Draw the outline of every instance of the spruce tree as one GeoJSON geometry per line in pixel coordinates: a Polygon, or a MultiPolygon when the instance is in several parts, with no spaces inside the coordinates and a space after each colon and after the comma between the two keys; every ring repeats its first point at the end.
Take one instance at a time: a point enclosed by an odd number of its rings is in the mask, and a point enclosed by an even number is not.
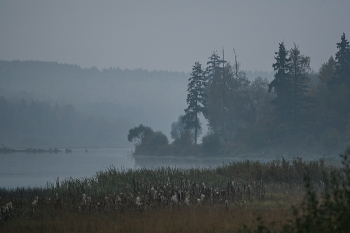
{"type": "Polygon", "coordinates": [[[209,59],[205,73],[206,86],[207,104],[207,112],[204,114],[209,123],[210,128],[215,132],[220,134],[224,137],[223,131],[225,126],[224,125],[225,120],[224,119],[225,101],[226,81],[224,75],[224,66],[226,61],[222,60],[219,55],[215,52],[213,52],[209,59]]]}
{"type": "Polygon", "coordinates": [[[209,84],[216,78],[220,76],[221,74],[221,69],[220,65],[222,61],[220,60],[220,56],[214,51],[210,57],[209,56],[209,60],[207,63],[207,67],[205,71],[206,82],[209,84]]]}
{"type": "Polygon", "coordinates": [[[188,107],[184,110],[185,114],[182,119],[185,124],[185,129],[194,129],[195,135],[194,134],[195,144],[197,144],[198,131],[201,127],[199,122],[198,115],[205,112],[205,108],[206,104],[205,99],[206,98],[205,91],[205,84],[203,72],[200,62],[196,62],[192,70],[191,77],[189,78],[188,91],[187,99],[186,99],[188,107]]]}
{"type": "Polygon", "coordinates": [[[278,120],[282,122],[288,121],[291,116],[292,116],[291,112],[292,108],[293,82],[289,73],[290,69],[290,58],[288,58],[288,52],[285,47],[283,42],[279,44],[279,51],[274,53],[278,56],[275,56],[276,61],[273,65],[274,71],[277,71],[274,76],[274,80],[269,84],[269,93],[273,89],[276,96],[271,102],[275,107],[276,112],[278,120]]]}
{"type": "Polygon", "coordinates": [[[350,83],[350,46],[345,36],[344,32],[341,37],[341,42],[337,43],[338,52],[336,53],[335,60],[335,71],[334,75],[331,79],[327,84],[327,86],[331,89],[342,84],[346,84],[350,83]]]}
{"type": "Polygon", "coordinates": [[[330,91],[330,98],[326,101],[330,101],[330,106],[333,112],[335,112],[339,117],[333,127],[338,129],[340,131],[344,131],[344,126],[350,113],[350,46],[349,42],[346,38],[344,32],[341,37],[341,41],[337,45],[338,51],[335,57],[335,70],[334,75],[331,79],[327,84],[330,91]]]}
{"type": "MultiPolygon", "coordinates": [[[[293,82],[292,85],[293,85],[292,106],[293,117],[294,125],[294,130],[297,131],[299,127],[298,123],[302,120],[300,120],[302,114],[306,109],[310,102],[310,98],[307,97],[308,87],[307,82],[308,80],[307,73],[310,69],[310,57],[302,55],[297,45],[294,44],[294,48],[290,49],[290,76],[293,82]]],[[[303,119],[304,121],[307,119],[303,119]]]]}
{"type": "Polygon", "coordinates": [[[345,36],[345,32],[341,37],[341,42],[337,43],[337,47],[339,50],[336,54],[335,58],[336,62],[336,75],[340,84],[346,83],[344,84],[346,84],[350,82],[350,46],[345,36]]]}

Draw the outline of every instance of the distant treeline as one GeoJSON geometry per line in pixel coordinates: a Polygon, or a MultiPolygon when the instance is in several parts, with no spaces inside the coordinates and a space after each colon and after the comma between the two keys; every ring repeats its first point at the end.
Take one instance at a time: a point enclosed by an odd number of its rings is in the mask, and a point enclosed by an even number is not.
{"type": "Polygon", "coordinates": [[[78,113],[72,104],[62,106],[57,103],[53,105],[47,102],[43,101],[32,100],[28,103],[25,99],[11,98],[7,98],[0,96],[0,142],[4,145],[12,147],[42,147],[46,148],[57,147],[70,147],[77,148],[81,147],[85,148],[96,147],[108,147],[125,146],[127,143],[125,136],[128,129],[131,124],[128,120],[120,118],[111,119],[95,116],[84,116],[78,113]]]}
{"type": "Polygon", "coordinates": [[[53,106],[57,103],[63,107],[72,104],[78,113],[84,116],[102,116],[105,118],[124,118],[137,125],[143,123],[150,125],[159,130],[166,132],[170,132],[170,125],[183,110],[185,106],[186,87],[189,74],[181,72],[155,71],[149,71],[141,69],[130,70],[126,69],[114,68],[99,70],[95,67],[87,68],[82,68],[76,65],[62,64],[54,62],[28,61],[0,61],[0,95],[9,98],[15,97],[24,99],[30,104],[31,100],[35,100],[48,102],[53,106]]]}
{"type": "Polygon", "coordinates": [[[133,96],[137,98],[140,94],[167,93],[171,96],[172,88],[180,83],[185,87],[189,75],[182,72],[154,71],[149,71],[141,69],[130,70],[126,69],[114,68],[99,70],[95,67],[87,68],[82,68],[76,65],[62,64],[54,62],[28,61],[13,61],[0,61],[0,95],[15,95],[19,97],[27,97],[41,99],[53,99],[61,102],[70,103],[80,101],[103,102],[112,101],[119,103],[128,100],[124,105],[138,104],[138,101],[133,101],[127,98],[133,96]]]}

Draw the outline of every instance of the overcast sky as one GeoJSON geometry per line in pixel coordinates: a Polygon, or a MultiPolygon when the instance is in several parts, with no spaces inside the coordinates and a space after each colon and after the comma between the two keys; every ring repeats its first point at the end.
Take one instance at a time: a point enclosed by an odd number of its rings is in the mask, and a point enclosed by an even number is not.
{"type": "Polygon", "coordinates": [[[272,63],[274,63],[274,52],[278,50],[278,43],[283,41],[289,50],[295,42],[303,54],[311,57],[311,66],[316,72],[325,61],[337,51],[336,45],[344,31],[349,41],[350,38],[350,0],[289,0],[243,0],[239,1],[231,0],[214,1],[210,0],[195,1],[187,0],[141,0],[137,1],[129,0],[122,1],[114,0],[107,1],[103,0],[66,0],[0,0],[0,60],[28,60],[55,61],[61,63],[76,64],[87,68],[94,66],[100,69],[113,67],[132,69],[141,68],[151,70],[190,71],[195,62],[199,61],[204,66],[212,52],[216,49],[220,55],[224,46],[226,59],[233,62],[234,56],[232,49],[235,48],[242,69],[253,70],[272,71],[272,63]]]}

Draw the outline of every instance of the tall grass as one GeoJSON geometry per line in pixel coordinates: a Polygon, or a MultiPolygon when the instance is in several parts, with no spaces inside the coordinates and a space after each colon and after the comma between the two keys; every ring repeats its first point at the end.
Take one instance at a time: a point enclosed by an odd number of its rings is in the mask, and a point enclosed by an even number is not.
{"type": "Polygon", "coordinates": [[[342,156],[342,167],[338,169],[334,169],[329,172],[323,171],[322,180],[322,188],[320,189],[315,185],[312,170],[306,169],[306,174],[304,177],[304,187],[306,192],[302,201],[299,205],[293,206],[293,216],[290,221],[276,230],[269,228],[262,220],[262,218],[258,218],[259,222],[255,227],[249,227],[245,226],[241,231],[246,233],[253,232],[280,232],[284,233],[299,232],[318,232],[331,233],[335,232],[340,233],[342,232],[347,233],[350,229],[350,162],[349,158],[350,154],[350,148],[349,146],[342,156]]]}
{"type": "Polygon", "coordinates": [[[248,160],[226,164],[216,168],[198,168],[184,169],[168,167],[163,167],[156,169],[117,169],[112,166],[105,170],[97,172],[95,176],[88,178],[70,178],[54,183],[48,183],[45,188],[30,188],[0,189],[0,202],[1,206],[0,227],[0,232],[158,232],[231,232],[239,228],[244,224],[252,225],[252,220],[261,215],[270,222],[276,222],[275,226],[283,226],[292,214],[289,210],[291,204],[296,204],[301,201],[304,194],[303,187],[303,178],[308,171],[310,175],[309,184],[316,190],[321,190],[324,184],[324,174],[329,174],[339,169],[325,164],[323,159],[316,161],[304,161],[300,158],[295,158],[288,162],[284,158],[266,163],[248,160]],[[6,206],[10,201],[13,207],[10,211],[6,206]],[[38,196],[38,204],[32,204],[38,196]]]}

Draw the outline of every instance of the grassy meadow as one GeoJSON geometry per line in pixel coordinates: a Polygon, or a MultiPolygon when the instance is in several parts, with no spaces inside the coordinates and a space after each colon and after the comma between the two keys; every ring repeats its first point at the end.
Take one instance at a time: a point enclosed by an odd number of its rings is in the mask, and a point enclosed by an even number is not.
{"type": "MultiPolygon", "coordinates": [[[[289,160],[281,159],[265,163],[249,160],[225,164],[216,168],[202,168],[182,169],[169,167],[154,169],[118,169],[111,167],[104,171],[98,171],[94,177],[76,179],[72,178],[47,184],[45,188],[30,188],[0,189],[0,203],[1,207],[0,224],[0,232],[168,232],[297,232],[301,229],[308,229],[312,232],[314,220],[319,217],[333,221],[332,213],[326,214],[323,208],[343,206],[349,200],[350,170],[345,153],[343,160],[343,168],[325,164],[323,159],[315,161],[305,161],[300,158],[289,160]],[[333,200],[337,201],[334,205],[333,200]]],[[[340,210],[350,215],[347,206],[340,210]]],[[[346,152],[350,155],[350,149],[346,152]]]]}

